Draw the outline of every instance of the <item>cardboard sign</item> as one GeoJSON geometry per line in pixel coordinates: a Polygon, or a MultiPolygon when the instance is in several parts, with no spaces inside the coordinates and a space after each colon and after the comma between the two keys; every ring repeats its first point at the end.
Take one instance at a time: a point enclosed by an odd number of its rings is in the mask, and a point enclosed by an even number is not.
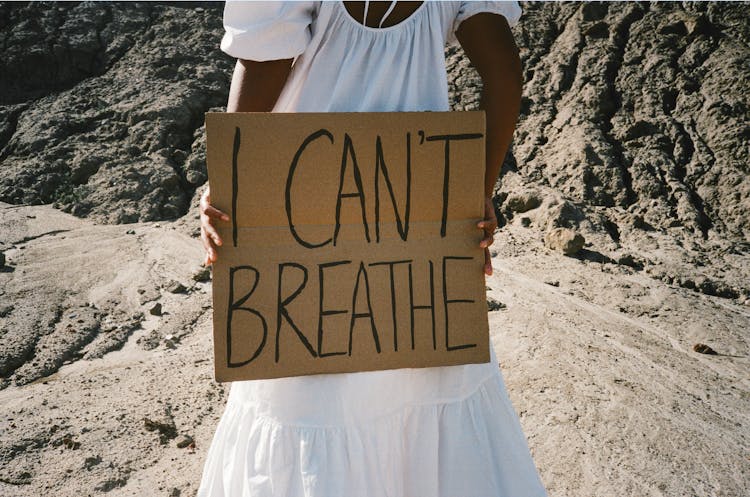
{"type": "Polygon", "coordinates": [[[481,230],[475,225],[484,215],[485,120],[483,112],[408,112],[402,113],[207,113],[207,159],[212,204],[232,218],[215,224],[224,242],[213,268],[215,374],[218,382],[304,375],[489,362],[489,344],[481,230]]]}

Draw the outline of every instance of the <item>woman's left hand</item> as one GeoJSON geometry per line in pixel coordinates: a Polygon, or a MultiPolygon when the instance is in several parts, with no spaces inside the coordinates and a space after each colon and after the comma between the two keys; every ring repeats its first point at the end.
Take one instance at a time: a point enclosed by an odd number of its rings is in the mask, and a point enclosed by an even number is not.
{"type": "Polygon", "coordinates": [[[485,236],[480,243],[480,247],[484,248],[485,258],[484,272],[488,276],[492,275],[491,255],[489,249],[494,241],[494,232],[497,227],[498,222],[496,217],[493,203],[491,197],[485,197],[485,211],[483,220],[479,222],[477,226],[484,231],[485,236]]]}

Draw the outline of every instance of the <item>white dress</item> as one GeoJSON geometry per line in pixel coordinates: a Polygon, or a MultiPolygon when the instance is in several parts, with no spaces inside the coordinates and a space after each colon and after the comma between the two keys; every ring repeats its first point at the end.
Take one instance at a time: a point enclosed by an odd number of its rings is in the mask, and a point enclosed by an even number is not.
{"type": "MultiPolygon", "coordinates": [[[[509,399],[492,346],[490,363],[443,367],[403,369],[232,382],[226,406],[207,455],[197,497],[527,497],[546,496],[517,416],[509,399]]],[[[487,11],[504,15],[512,27],[522,14],[518,2],[425,2],[406,20],[386,28],[365,27],[348,14],[341,2],[227,2],[224,14],[225,35],[220,47],[231,56],[250,60],[297,59],[273,112],[338,111],[449,111],[444,52],[446,42],[456,42],[454,33],[460,22],[478,12],[487,11]]]]}

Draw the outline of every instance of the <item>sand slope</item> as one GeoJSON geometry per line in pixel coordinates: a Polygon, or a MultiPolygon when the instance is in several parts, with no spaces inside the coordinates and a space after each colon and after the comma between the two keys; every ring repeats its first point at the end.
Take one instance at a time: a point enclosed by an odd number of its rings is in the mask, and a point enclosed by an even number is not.
{"type": "MultiPolygon", "coordinates": [[[[750,492],[750,386],[747,332],[750,326],[750,306],[670,285],[626,266],[565,256],[544,248],[537,231],[509,224],[498,235],[489,295],[506,306],[490,314],[492,338],[514,406],[519,414],[534,457],[550,496],[743,496],[750,492]],[[695,342],[707,343],[722,355],[702,355],[691,350],[695,342]]],[[[49,207],[3,207],[0,211],[3,226],[13,227],[2,234],[8,266],[0,275],[3,302],[22,306],[30,293],[44,295],[63,308],[47,339],[51,342],[64,322],[86,327],[69,316],[82,308],[98,310],[100,326],[113,326],[70,355],[84,358],[62,366],[57,372],[27,384],[21,374],[11,375],[0,395],[0,496],[160,495],[193,495],[199,482],[202,465],[229,389],[212,380],[210,284],[192,281],[201,253],[199,243],[186,232],[190,222],[105,226],[74,218],[49,207]],[[127,332],[122,347],[97,358],[84,359],[108,335],[135,319],[137,325],[127,332]],[[175,279],[190,289],[184,293],[172,293],[161,287],[175,279]],[[195,447],[177,448],[183,434],[191,437],[195,447]],[[162,304],[163,316],[153,316],[148,312],[157,301],[162,304]],[[161,424],[161,430],[149,431],[143,418],[161,424]]],[[[8,316],[2,318],[3,346],[8,345],[8,316]]],[[[37,357],[45,356],[45,347],[38,347],[37,357]]]]}

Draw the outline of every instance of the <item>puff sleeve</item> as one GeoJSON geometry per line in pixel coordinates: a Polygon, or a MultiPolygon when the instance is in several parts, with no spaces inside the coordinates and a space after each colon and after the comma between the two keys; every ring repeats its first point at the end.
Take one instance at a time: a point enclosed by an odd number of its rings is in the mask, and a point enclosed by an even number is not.
{"type": "Polygon", "coordinates": [[[287,2],[271,1],[267,2],[245,1],[227,1],[224,8],[223,21],[225,32],[221,41],[221,49],[230,56],[248,60],[261,61],[294,58],[303,53],[311,39],[310,25],[316,10],[317,2],[287,2]]]}
{"type": "Polygon", "coordinates": [[[451,30],[448,37],[448,43],[458,43],[455,34],[462,22],[472,16],[481,12],[488,12],[503,15],[511,28],[517,24],[522,14],[522,9],[517,1],[461,1],[451,30]]]}

